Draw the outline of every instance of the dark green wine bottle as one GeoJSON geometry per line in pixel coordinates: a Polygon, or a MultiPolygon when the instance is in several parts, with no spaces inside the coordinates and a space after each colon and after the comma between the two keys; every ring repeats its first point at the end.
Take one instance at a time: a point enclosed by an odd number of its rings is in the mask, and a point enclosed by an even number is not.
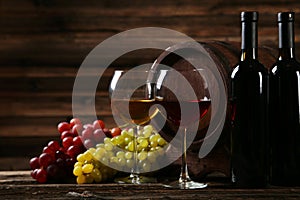
{"type": "Polygon", "coordinates": [[[268,71],[258,60],[257,30],[258,12],[241,12],[241,55],[240,62],[236,65],[231,74],[231,92],[230,96],[231,104],[231,118],[232,122],[231,137],[231,151],[232,155],[231,166],[231,178],[234,186],[245,188],[255,188],[266,187],[268,180],[268,95],[268,71]]]}
{"type": "Polygon", "coordinates": [[[272,185],[300,186],[300,103],[300,66],[295,57],[294,32],[294,12],[283,12],[278,14],[279,50],[279,55],[277,60],[270,70],[270,131],[271,153],[271,173],[270,179],[272,185]]]}

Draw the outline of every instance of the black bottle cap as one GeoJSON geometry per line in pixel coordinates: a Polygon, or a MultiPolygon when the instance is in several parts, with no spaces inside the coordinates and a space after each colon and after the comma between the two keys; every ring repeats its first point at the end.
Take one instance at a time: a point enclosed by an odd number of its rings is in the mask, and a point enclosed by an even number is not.
{"type": "Polygon", "coordinates": [[[293,12],[280,12],[277,14],[278,18],[278,22],[290,22],[294,21],[294,17],[295,13],[293,12]]]}
{"type": "Polygon", "coordinates": [[[258,12],[254,12],[256,11],[252,12],[241,12],[241,22],[248,21],[258,21],[258,12]]]}

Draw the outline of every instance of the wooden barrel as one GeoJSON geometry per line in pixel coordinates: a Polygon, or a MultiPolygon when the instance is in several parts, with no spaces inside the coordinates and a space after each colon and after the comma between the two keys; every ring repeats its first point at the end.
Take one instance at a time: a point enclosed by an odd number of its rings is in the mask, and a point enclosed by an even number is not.
{"type": "MultiPolygon", "coordinates": [[[[209,173],[217,171],[221,172],[229,177],[230,161],[230,106],[228,102],[225,123],[221,135],[217,143],[211,152],[203,159],[198,159],[198,152],[205,137],[210,137],[206,135],[212,116],[211,111],[208,112],[204,118],[201,118],[195,140],[189,148],[187,154],[190,171],[191,175],[195,178],[200,178],[209,173]]],[[[240,43],[235,42],[208,41],[210,42],[199,42],[208,53],[214,62],[221,77],[226,91],[227,99],[228,98],[230,83],[230,75],[233,68],[239,60],[240,56],[240,43]]],[[[168,66],[177,70],[192,68],[195,67],[187,60],[195,60],[199,59],[200,52],[188,45],[182,43],[169,47],[158,57],[153,65],[154,70],[160,64],[168,66]],[[184,54],[184,58],[177,53],[181,51],[189,52],[188,54],[184,54]]],[[[275,61],[277,56],[277,48],[261,45],[258,49],[258,58],[265,67],[269,69],[275,61]]],[[[166,140],[170,141],[173,135],[168,132],[172,131],[177,131],[176,127],[166,123],[160,132],[160,133],[166,140]]],[[[176,164],[180,165],[180,160],[178,160],[176,164]]]]}

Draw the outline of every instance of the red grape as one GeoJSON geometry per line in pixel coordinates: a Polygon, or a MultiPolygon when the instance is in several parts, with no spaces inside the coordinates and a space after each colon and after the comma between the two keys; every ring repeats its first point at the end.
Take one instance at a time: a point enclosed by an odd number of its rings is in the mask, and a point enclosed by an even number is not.
{"type": "Polygon", "coordinates": [[[121,134],[121,129],[118,127],[111,129],[111,136],[113,137],[117,136],[121,134]]]}
{"type": "Polygon", "coordinates": [[[31,174],[32,178],[36,179],[37,171],[40,169],[38,168],[37,168],[33,170],[32,169],[31,174]]]}
{"type": "Polygon", "coordinates": [[[77,124],[81,125],[81,123],[80,119],[76,118],[72,118],[70,121],[70,127],[73,128],[73,126],[77,124]]]}
{"type": "Polygon", "coordinates": [[[93,139],[93,129],[89,128],[82,131],[82,137],[84,140],[89,139],[93,139]]]}
{"type": "Polygon", "coordinates": [[[107,137],[112,138],[111,131],[109,129],[105,128],[104,127],[103,131],[106,136],[107,137]]]}
{"type": "Polygon", "coordinates": [[[55,157],[56,159],[60,158],[64,159],[66,156],[64,152],[60,150],[59,150],[55,152],[55,157]]]}
{"type": "Polygon", "coordinates": [[[94,130],[95,129],[100,129],[98,128],[104,129],[105,127],[105,123],[101,120],[95,120],[93,123],[94,130]]]}
{"type": "Polygon", "coordinates": [[[83,126],[80,124],[76,124],[72,127],[72,131],[74,136],[79,136],[77,135],[81,134],[82,130],[83,130],[83,126]]]}
{"type": "Polygon", "coordinates": [[[73,139],[73,143],[74,145],[82,147],[83,146],[82,137],[80,136],[75,137],[73,139]]]}
{"type": "Polygon", "coordinates": [[[63,133],[65,131],[69,131],[71,128],[69,123],[65,122],[60,122],[62,123],[59,123],[57,127],[59,132],[59,133],[63,133]]]}
{"type": "Polygon", "coordinates": [[[65,137],[62,141],[62,146],[66,149],[68,149],[73,143],[73,137],[68,136],[70,137],[65,137]]]}
{"type": "Polygon", "coordinates": [[[84,124],[83,127],[85,129],[92,128],[93,129],[94,128],[92,124],[84,124]]]}
{"type": "Polygon", "coordinates": [[[76,162],[76,159],[74,158],[66,158],[65,163],[67,168],[72,168],[76,162]]]}
{"type": "Polygon", "coordinates": [[[51,156],[53,157],[51,158],[55,158],[55,151],[54,151],[47,146],[45,148],[44,146],[42,153],[45,153],[50,155],[51,156]]]}
{"type": "Polygon", "coordinates": [[[37,181],[40,183],[45,183],[47,180],[47,174],[46,170],[42,169],[38,169],[36,173],[36,177],[35,175],[37,181]]]}
{"type": "Polygon", "coordinates": [[[103,131],[102,129],[96,129],[93,134],[94,134],[94,139],[96,143],[100,143],[103,142],[103,141],[106,136],[103,131]]]}
{"type": "Polygon", "coordinates": [[[56,164],[52,164],[48,166],[47,169],[47,174],[49,178],[55,178],[57,175],[59,169],[57,165],[56,164]]]}
{"type": "Polygon", "coordinates": [[[31,158],[29,163],[32,170],[39,168],[40,168],[39,159],[38,157],[33,157],[35,158],[31,158]]]}
{"type": "Polygon", "coordinates": [[[57,141],[51,141],[48,143],[48,147],[54,151],[54,152],[58,150],[59,150],[60,146],[59,142],[57,141]]]}
{"type": "Polygon", "coordinates": [[[87,138],[84,142],[84,146],[88,149],[94,147],[95,145],[96,144],[92,141],[94,140],[88,139],[87,138]]]}
{"type": "Polygon", "coordinates": [[[55,163],[56,163],[59,168],[64,168],[65,162],[63,158],[60,158],[56,159],[55,163]]]}
{"type": "Polygon", "coordinates": [[[39,162],[40,166],[44,167],[45,169],[51,164],[54,162],[53,158],[50,154],[44,153],[42,153],[39,157],[39,162]]]}
{"type": "Polygon", "coordinates": [[[73,133],[72,132],[68,130],[69,131],[64,131],[61,133],[61,137],[62,141],[65,137],[70,137],[68,136],[73,137],[73,133]]]}
{"type": "Polygon", "coordinates": [[[67,155],[68,155],[73,158],[74,158],[79,154],[82,152],[82,148],[78,147],[80,146],[73,145],[71,146],[67,149],[67,155]]]}

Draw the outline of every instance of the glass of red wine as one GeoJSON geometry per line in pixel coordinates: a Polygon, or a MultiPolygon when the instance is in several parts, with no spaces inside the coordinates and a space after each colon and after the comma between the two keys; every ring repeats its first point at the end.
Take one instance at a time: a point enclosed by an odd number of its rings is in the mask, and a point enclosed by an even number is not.
{"type": "Polygon", "coordinates": [[[210,113],[210,107],[211,103],[205,73],[205,69],[185,68],[187,69],[176,70],[172,68],[167,68],[155,71],[156,82],[155,87],[156,103],[161,105],[164,111],[160,111],[161,115],[165,117],[165,125],[169,128],[163,132],[162,136],[169,142],[178,138],[181,140],[175,143],[182,155],[182,163],[180,176],[178,181],[167,183],[165,186],[183,189],[190,189],[205,188],[208,184],[192,181],[188,173],[187,156],[187,149],[197,137],[197,132],[202,123],[202,119],[206,118],[210,113]]]}
{"type": "Polygon", "coordinates": [[[151,84],[147,82],[148,72],[148,67],[144,66],[140,66],[129,70],[116,70],[111,81],[109,88],[112,112],[115,120],[118,125],[122,127],[133,127],[133,145],[132,149],[127,151],[133,152],[133,167],[129,170],[131,174],[127,177],[122,177],[115,180],[116,182],[121,183],[141,184],[142,183],[155,182],[154,178],[144,176],[140,176],[140,172],[144,170],[139,167],[137,155],[138,155],[137,144],[137,137],[143,126],[149,123],[149,122],[156,114],[158,112],[157,109],[151,109],[155,102],[155,100],[151,84]]]}

